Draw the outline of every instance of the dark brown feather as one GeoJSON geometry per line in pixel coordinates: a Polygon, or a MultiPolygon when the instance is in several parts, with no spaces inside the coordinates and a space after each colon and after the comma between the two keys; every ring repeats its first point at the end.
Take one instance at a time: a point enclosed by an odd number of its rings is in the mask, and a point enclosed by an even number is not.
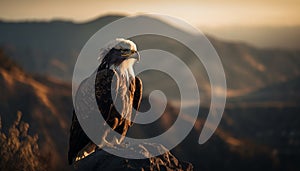
{"type": "MultiPolygon", "coordinates": [[[[122,80],[114,70],[108,69],[101,69],[100,66],[97,72],[95,83],[95,92],[97,104],[100,111],[104,119],[108,125],[121,135],[125,136],[129,128],[132,124],[132,122],[123,118],[121,114],[117,111],[113,104],[117,100],[110,94],[116,94],[116,98],[121,98],[120,94],[121,94],[120,82],[117,81],[122,80]],[[112,79],[115,74],[116,79],[112,79]]],[[[91,142],[91,141],[88,137],[84,132],[81,127],[76,116],[75,112],[73,112],[73,116],[72,123],[70,131],[69,150],[68,155],[69,164],[72,164],[75,160],[78,154],[85,146],[91,142]]],[[[129,95],[130,103],[134,109],[138,110],[139,108],[142,95],[142,84],[141,80],[137,77],[134,78],[136,79],[132,79],[129,84],[129,95]]],[[[131,117],[132,118],[134,117],[135,113],[132,112],[131,117]]]]}

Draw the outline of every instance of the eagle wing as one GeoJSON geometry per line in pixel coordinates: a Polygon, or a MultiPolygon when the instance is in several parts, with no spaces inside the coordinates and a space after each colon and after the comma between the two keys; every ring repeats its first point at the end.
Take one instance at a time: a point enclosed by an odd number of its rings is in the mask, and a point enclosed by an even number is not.
{"type": "MultiPolygon", "coordinates": [[[[114,70],[108,69],[98,69],[95,81],[95,94],[98,107],[103,117],[107,124],[117,132],[122,135],[126,134],[128,129],[132,124],[132,122],[125,119],[120,115],[113,105],[116,99],[111,96],[113,94],[117,95],[114,97],[119,98],[119,84],[116,82],[119,80],[118,75],[114,70]],[[116,76],[116,79],[113,79],[114,75],[116,76]]],[[[68,156],[69,164],[71,164],[75,161],[78,154],[83,149],[88,145],[92,143],[91,141],[82,129],[79,122],[77,117],[75,111],[73,111],[73,115],[71,127],[70,131],[69,148],[68,156]]],[[[142,96],[142,82],[140,78],[136,77],[130,82],[129,87],[130,94],[132,98],[132,106],[135,110],[139,110],[141,100],[142,96]]],[[[78,89],[78,92],[81,86],[86,81],[83,81],[78,89]]],[[[133,118],[135,114],[132,112],[133,118]]]]}
{"type": "MultiPolygon", "coordinates": [[[[135,85],[132,87],[135,87],[134,93],[133,104],[133,108],[137,111],[139,111],[141,102],[143,89],[142,84],[142,82],[140,78],[139,77],[135,77],[135,85]]],[[[137,113],[133,113],[132,119],[134,119],[134,118],[136,114],[137,113]]]]}

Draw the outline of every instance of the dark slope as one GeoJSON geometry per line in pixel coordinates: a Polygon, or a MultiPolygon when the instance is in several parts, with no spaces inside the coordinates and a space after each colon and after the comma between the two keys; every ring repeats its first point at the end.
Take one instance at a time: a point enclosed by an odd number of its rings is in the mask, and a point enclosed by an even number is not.
{"type": "Polygon", "coordinates": [[[71,116],[72,110],[71,95],[70,97],[71,89],[70,85],[61,82],[49,77],[36,77],[25,73],[22,69],[0,52],[0,88],[1,92],[0,97],[0,111],[3,129],[7,131],[8,126],[14,121],[17,111],[21,111],[23,114],[23,119],[30,124],[31,131],[38,134],[40,147],[43,154],[49,154],[50,161],[50,165],[56,168],[60,168],[65,167],[63,161],[67,162],[65,155],[67,152],[67,141],[69,126],[69,121],[71,116]]]}

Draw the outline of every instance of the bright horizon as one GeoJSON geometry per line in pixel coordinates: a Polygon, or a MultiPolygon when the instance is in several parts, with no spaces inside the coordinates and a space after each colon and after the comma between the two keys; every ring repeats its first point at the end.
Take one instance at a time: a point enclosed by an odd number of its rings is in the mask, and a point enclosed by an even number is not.
{"type": "Polygon", "coordinates": [[[126,0],[120,1],[114,0],[107,2],[96,1],[96,0],[86,2],[76,1],[44,1],[27,0],[23,1],[0,1],[0,20],[11,21],[37,20],[40,21],[58,20],[70,20],[76,22],[84,22],[109,14],[119,14],[132,15],[142,13],[159,13],[181,18],[196,26],[213,27],[236,26],[295,26],[300,25],[300,13],[298,12],[300,8],[300,1],[295,0],[279,1],[265,0],[267,1],[262,2],[258,0],[248,1],[229,0],[225,2],[220,0],[203,1],[189,0],[185,1],[171,0],[166,0],[162,2],[158,0],[147,1],[135,0],[126,0]]]}
{"type": "Polygon", "coordinates": [[[200,1],[196,0],[166,0],[162,1],[156,0],[149,1],[137,0],[123,0],[121,1],[113,0],[106,2],[98,0],[91,0],[87,2],[83,2],[78,0],[72,1],[60,1],[56,0],[50,1],[38,1],[34,0],[14,1],[2,0],[0,3],[0,20],[17,22],[22,21],[42,21],[63,20],[78,23],[91,21],[105,15],[112,15],[116,14],[125,15],[136,15],[146,13],[155,13],[168,15],[182,19],[210,35],[224,40],[245,42],[260,47],[275,47],[296,49],[300,49],[300,0],[288,0],[284,1],[280,0],[264,0],[266,1],[254,0],[250,1],[228,0],[225,2],[221,0],[204,0],[200,1]]]}

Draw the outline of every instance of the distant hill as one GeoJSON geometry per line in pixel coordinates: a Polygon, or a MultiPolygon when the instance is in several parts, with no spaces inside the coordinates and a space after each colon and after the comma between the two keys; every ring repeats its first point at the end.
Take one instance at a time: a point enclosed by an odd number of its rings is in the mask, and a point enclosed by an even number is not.
{"type": "Polygon", "coordinates": [[[223,40],[230,41],[246,42],[256,47],[265,48],[271,48],[296,49],[300,50],[300,25],[290,26],[292,25],[272,26],[248,26],[235,25],[231,26],[211,27],[199,27],[203,31],[218,38],[223,40]]]}
{"type": "MultiPolygon", "coordinates": [[[[84,23],[75,23],[64,21],[40,22],[23,22],[19,23],[7,22],[0,22],[0,45],[5,49],[5,53],[12,57],[18,63],[28,72],[48,75],[67,80],[71,80],[73,69],[78,55],[85,42],[98,30],[105,25],[124,16],[119,15],[104,16],[92,21],[84,23]]],[[[271,49],[261,49],[242,43],[233,43],[220,41],[212,37],[208,37],[216,49],[221,59],[224,66],[229,92],[228,93],[229,97],[239,96],[265,86],[275,83],[289,80],[300,75],[300,51],[295,50],[271,49]]],[[[146,38],[146,43],[142,40],[135,39],[140,47],[144,45],[155,47],[165,46],[164,41],[159,37],[146,38]]],[[[186,49],[171,42],[167,42],[170,47],[170,51],[185,58],[191,55],[186,49]]],[[[202,80],[202,84],[203,91],[210,92],[207,75],[204,68],[199,68],[200,74],[197,76],[202,80]]],[[[173,67],[166,64],[165,67],[173,67]]]]}
{"type": "Polygon", "coordinates": [[[4,47],[6,53],[19,63],[26,71],[33,73],[45,74],[55,76],[59,78],[70,80],[75,62],[81,49],[87,40],[100,28],[106,24],[119,18],[122,16],[108,16],[86,23],[78,24],[63,21],[43,22],[32,22],[12,23],[0,22],[0,46],[4,47]]]}
{"type": "Polygon", "coordinates": [[[255,104],[262,103],[273,103],[279,105],[291,105],[296,106],[300,104],[300,77],[297,77],[290,80],[281,82],[271,85],[262,88],[239,97],[232,98],[228,101],[232,103],[237,102],[241,102],[250,104],[257,103],[255,104]]]}

